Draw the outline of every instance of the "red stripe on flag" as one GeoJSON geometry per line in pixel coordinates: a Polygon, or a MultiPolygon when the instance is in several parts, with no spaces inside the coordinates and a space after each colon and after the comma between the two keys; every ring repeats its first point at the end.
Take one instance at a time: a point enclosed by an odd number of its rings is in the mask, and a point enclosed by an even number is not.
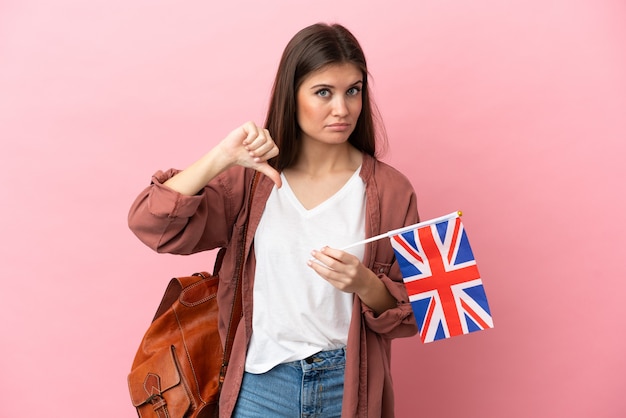
{"type": "Polygon", "coordinates": [[[436,298],[432,296],[431,300],[431,304],[430,302],[429,307],[425,320],[425,322],[422,328],[420,335],[421,339],[424,344],[426,336],[431,323],[433,314],[436,304],[436,298]]]}
{"type": "Polygon", "coordinates": [[[412,256],[421,262],[423,262],[423,260],[421,256],[416,252],[397,235],[395,235],[391,238],[393,239],[399,244],[412,256]]]}
{"type": "Polygon", "coordinates": [[[460,227],[460,219],[456,217],[455,222],[454,231],[452,237],[452,241],[450,246],[450,250],[448,254],[448,263],[449,265],[452,261],[452,257],[454,253],[454,250],[456,246],[456,243],[458,235],[458,231],[460,227]]]}
{"type": "Polygon", "coordinates": [[[461,299],[461,304],[464,310],[465,309],[469,313],[473,320],[479,324],[482,328],[482,329],[486,329],[491,328],[474,310],[472,310],[470,306],[461,299]]]}

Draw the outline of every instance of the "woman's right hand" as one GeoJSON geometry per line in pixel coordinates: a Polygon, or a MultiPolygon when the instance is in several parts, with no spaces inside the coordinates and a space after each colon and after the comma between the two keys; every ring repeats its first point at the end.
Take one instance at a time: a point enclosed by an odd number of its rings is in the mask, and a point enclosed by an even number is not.
{"type": "Polygon", "coordinates": [[[279,173],[266,162],[270,159],[278,155],[279,151],[267,130],[259,127],[253,122],[247,122],[227,135],[221,142],[202,157],[187,168],[169,179],[163,184],[184,195],[192,196],[198,193],[210,181],[230,166],[238,165],[255,169],[269,177],[280,188],[282,183],[279,173]]]}
{"type": "Polygon", "coordinates": [[[279,151],[268,130],[258,126],[253,122],[247,122],[228,134],[218,145],[219,152],[234,164],[255,169],[269,177],[280,188],[282,183],[279,173],[267,163],[268,160],[278,155],[279,151]]]}

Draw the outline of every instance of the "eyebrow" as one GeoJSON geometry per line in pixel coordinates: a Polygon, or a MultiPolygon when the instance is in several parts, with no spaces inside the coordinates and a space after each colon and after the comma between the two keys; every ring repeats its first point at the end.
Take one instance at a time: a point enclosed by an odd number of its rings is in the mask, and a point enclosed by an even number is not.
{"type": "MultiPolygon", "coordinates": [[[[321,83],[322,84],[317,84],[311,87],[312,90],[322,88],[327,88],[331,89],[336,87],[335,86],[327,84],[321,83]]],[[[362,80],[358,80],[350,85],[349,88],[351,88],[359,84],[363,84],[363,82],[362,80]]]]}

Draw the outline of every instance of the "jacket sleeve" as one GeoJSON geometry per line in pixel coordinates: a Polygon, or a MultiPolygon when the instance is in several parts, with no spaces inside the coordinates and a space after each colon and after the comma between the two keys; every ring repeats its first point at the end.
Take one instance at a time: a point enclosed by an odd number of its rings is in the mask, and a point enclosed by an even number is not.
{"type": "MultiPolygon", "coordinates": [[[[361,302],[363,316],[365,324],[368,328],[386,338],[410,337],[416,334],[418,330],[397,260],[389,239],[382,239],[376,242],[373,271],[385,285],[390,294],[396,299],[396,307],[390,309],[377,316],[370,307],[361,302]]],[[[419,222],[416,195],[409,181],[402,175],[394,171],[386,171],[387,176],[384,181],[386,188],[379,190],[381,233],[383,233],[419,222]]]]}
{"type": "Polygon", "coordinates": [[[239,170],[228,170],[217,177],[195,196],[182,195],[162,184],[180,171],[171,169],[164,172],[158,171],[153,175],[151,184],[140,193],[131,206],[128,217],[129,228],[147,246],[160,253],[189,254],[226,246],[231,237],[231,231],[243,199],[242,188],[237,185],[243,182],[243,172],[239,170]]]}
{"type": "Polygon", "coordinates": [[[361,303],[364,321],[368,328],[384,337],[389,339],[414,336],[417,332],[417,327],[411,306],[409,302],[406,290],[403,283],[392,280],[389,276],[383,274],[378,276],[383,282],[392,296],[396,299],[397,303],[396,307],[390,309],[377,316],[375,314],[371,308],[363,303],[361,303]]]}

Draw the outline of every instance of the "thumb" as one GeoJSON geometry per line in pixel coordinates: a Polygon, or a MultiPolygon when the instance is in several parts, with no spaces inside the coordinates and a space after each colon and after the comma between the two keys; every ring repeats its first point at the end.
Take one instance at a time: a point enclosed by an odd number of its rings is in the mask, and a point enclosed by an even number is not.
{"type": "Polygon", "coordinates": [[[277,188],[279,188],[282,186],[282,182],[279,171],[277,171],[266,162],[260,164],[256,167],[254,167],[257,171],[267,176],[276,184],[277,188]]]}

